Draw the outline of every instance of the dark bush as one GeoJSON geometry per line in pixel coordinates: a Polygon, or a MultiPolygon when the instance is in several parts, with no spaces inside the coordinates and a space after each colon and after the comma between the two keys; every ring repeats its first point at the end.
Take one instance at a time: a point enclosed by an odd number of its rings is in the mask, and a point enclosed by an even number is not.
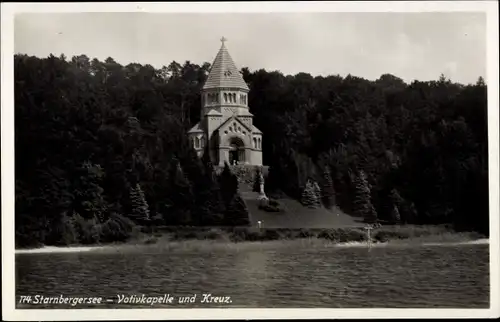
{"type": "Polygon", "coordinates": [[[266,229],[262,231],[262,236],[263,240],[277,240],[282,239],[283,236],[275,229],[266,229]]]}
{"type": "Polygon", "coordinates": [[[277,200],[273,199],[269,199],[268,204],[271,206],[280,207],[280,203],[277,200]]]}
{"type": "Polygon", "coordinates": [[[205,237],[205,239],[212,240],[218,240],[223,239],[227,236],[227,232],[217,229],[210,229],[204,233],[205,237]]]}
{"type": "Polygon", "coordinates": [[[279,207],[275,206],[267,205],[259,205],[259,209],[260,209],[267,212],[284,212],[284,210],[279,207]]]}
{"type": "Polygon", "coordinates": [[[263,203],[259,205],[259,209],[260,209],[267,212],[285,212],[285,210],[283,206],[276,200],[272,199],[268,199],[266,203],[263,203]]]}
{"type": "Polygon", "coordinates": [[[316,237],[316,235],[313,230],[301,229],[298,235],[299,238],[307,238],[316,237]]]}
{"type": "Polygon", "coordinates": [[[382,231],[384,230],[376,232],[375,233],[372,238],[376,241],[381,242],[385,242],[390,240],[399,239],[405,239],[410,237],[410,235],[408,231],[382,231]]]}

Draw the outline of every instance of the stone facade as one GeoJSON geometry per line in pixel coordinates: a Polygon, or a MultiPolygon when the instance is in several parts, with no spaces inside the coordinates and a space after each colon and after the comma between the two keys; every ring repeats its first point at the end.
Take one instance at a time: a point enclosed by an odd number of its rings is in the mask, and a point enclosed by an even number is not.
{"type": "Polygon", "coordinates": [[[226,48],[223,37],[221,47],[214,61],[201,93],[202,102],[200,122],[193,127],[188,133],[190,142],[201,158],[207,147],[212,161],[216,165],[223,166],[225,162],[232,164],[262,166],[262,132],[253,125],[253,115],[249,112],[248,101],[249,89],[235,65],[226,48]]]}

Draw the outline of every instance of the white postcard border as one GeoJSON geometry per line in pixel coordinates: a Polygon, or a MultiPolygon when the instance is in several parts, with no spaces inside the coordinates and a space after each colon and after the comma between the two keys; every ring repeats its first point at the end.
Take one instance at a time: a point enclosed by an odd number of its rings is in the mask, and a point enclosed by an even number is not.
{"type": "Polygon", "coordinates": [[[128,3],[1,3],[1,93],[2,197],[2,311],[4,320],[119,320],[218,319],[349,318],[427,318],[498,317],[500,313],[499,308],[500,265],[499,260],[500,249],[499,240],[499,93],[499,62],[498,1],[430,1],[316,2],[236,2],[128,3]],[[490,222],[490,304],[490,309],[261,309],[108,309],[40,310],[15,310],[14,197],[14,111],[13,65],[14,45],[14,14],[25,12],[49,13],[60,12],[162,12],[182,13],[193,12],[206,13],[239,12],[244,13],[285,12],[435,12],[487,12],[487,71],[486,80],[488,87],[489,178],[490,222]]]}

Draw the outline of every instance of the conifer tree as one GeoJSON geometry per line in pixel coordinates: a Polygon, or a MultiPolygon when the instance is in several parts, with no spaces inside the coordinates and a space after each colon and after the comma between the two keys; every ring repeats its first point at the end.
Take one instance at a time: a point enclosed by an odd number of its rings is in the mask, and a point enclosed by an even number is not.
{"type": "Polygon", "coordinates": [[[225,206],[224,219],[224,223],[231,226],[246,225],[249,223],[249,214],[245,204],[238,191],[238,181],[236,175],[233,174],[227,162],[225,164],[224,168],[219,177],[219,181],[221,196],[225,206]]]}
{"type": "Polygon", "coordinates": [[[206,149],[202,158],[203,168],[203,177],[201,178],[200,185],[197,192],[198,208],[200,223],[202,225],[219,225],[222,221],[225,210],[225,206],[221,194],[219,183],[216,177],[213,165],[208,155],[208,149],[206,149]]]}
{"type": "Polygon", "coordinates": [[[226,225],[231,226],[248,226],[250,223],[248,210],[245,203],[239,194],[235,194],[231,200],[228,204],[225,212],[224,221],[226,225]]]}
{"type": "Polygon", "coordinates": [[[317,200],[318,204],[317,206],[320,207],[321,205],[321,197],[322,193],[321,189],[316,181],[313,181],[313,188],[315,196],[315,200],[317,200]]]}
{"type": "Polygon", "coordinates": [[[192,212],[194,196],[191,183],[189,181],[186,177],[179,161],[174,158],[171,163],[170,178],[170,186],[168,198],[171,210],[168,215],[172,224],[177,224],[186,225],[191,223],[192,219],[192,212]]]}
{"type": "Polygon", "coordinates": [[[100,184],[104,175],[104,171],[100,165],[96,165],[86,161],[82,165],[77,171],[79,176],[74,186],[75,203],[74,210],[82,214],[84,218],[91,219],[96,217],[100,223],[105,222],[108,205],[104,197],[104,191],[100,184]]]}
{"type": "Polygon", "coordinates": [[[355,187],[354,212],[355,216],[361,217],[368,223],[373,223],[377,221],[377,215],[375,210],[371,201],[371,193],[370,188],[365,175],[364,171],[360,171],[356,178],[355,187]]]}
{"type": "Polygon", "coordinates": [[[149,219],[149,207],[147,202],[143,191],[139,183],[135,184],[137,185],[131,187],[130,192],[130,196],[132,208],[132,213],[131,215],[133,219],[138,222],[142,222],[149,219]]]}
{"type": "Polygon", "coordinates": [[[238,181],[236,176],[232,172],[228,163],[226,161],[224,168],[222,172],[219,176],[219,181],[221,192],[221,194],[225,204],[228,205],[232,199],[234,195],[238,192],[238,181]]]}
{"type": "Polygon", "coordinates": [[[315,185],[309,180],[307,182],[302,194],[301,203],[305,206],[311,208],[319,208],[320,206],[320,201],[318,197],[318,193],[316,189],[315,190],[315,185]]]}
{"type": "Polygon", "coordinates": [[[400,195],[397,189],[392,189],[389,196],[391,201],[393,205],[397,206],[399,208],[401,207],[404,201],[402,197],[400,195]]]}
{"type": "Polygon", "coordinates": [[[401,218],[398,207],[395,205],[393,205],[391,213],[391,220],[395,223],[399,223],[401,220],[401,218]]]}
{"type": "Polygon", "coordinates": [[[331,175],[327,165],[323,173],[323,177],[322,194],[322,201],[326,208],[330,208],[334,206],[335,204],[335,193],[333,185],[333,181],[331,175]]]}

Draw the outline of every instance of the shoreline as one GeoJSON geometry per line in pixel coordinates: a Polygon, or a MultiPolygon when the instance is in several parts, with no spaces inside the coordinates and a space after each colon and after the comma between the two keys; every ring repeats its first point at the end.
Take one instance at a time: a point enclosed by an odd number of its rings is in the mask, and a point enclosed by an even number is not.
{"type": "MultiPolygon", "coordinates": [[[[107,245],[83,246],[62,247],[54,246],[45,246],[40,248],[24,249],[16,249],[14,254],[45,254],[68,253],[75,253],[96,251],[100,250],[123,249],[130,247],[155,247],[159,244],[125,244],[107,245]]],[[[484,238],[473,240],[433,242],[418,241],[410,239],[401,240],[392,240],[384,242],[372,242],[370,247],[403,246],[452,246],[475,245],[489,245],[489,238],[484,238]]],[[[213,244],[225,245],[234,244],[244,245],[255,244],[267,244],[271,246],[277,242],[282,243],[308,241],[309,239],[284,240],[264,241],[247,241],[235,243],[228,241],[209,241],[213,244]]],[[[363,242],[332,242],[324,241],[323,246],[340,247],[368,247],[369,243],[365,241],[363,242]]],[[[173,245],[178,245],[189,242],[202,243],[207,242],[202,240],[186,240],[184,241],[173,241],[169,243],[173,245]]]]}

